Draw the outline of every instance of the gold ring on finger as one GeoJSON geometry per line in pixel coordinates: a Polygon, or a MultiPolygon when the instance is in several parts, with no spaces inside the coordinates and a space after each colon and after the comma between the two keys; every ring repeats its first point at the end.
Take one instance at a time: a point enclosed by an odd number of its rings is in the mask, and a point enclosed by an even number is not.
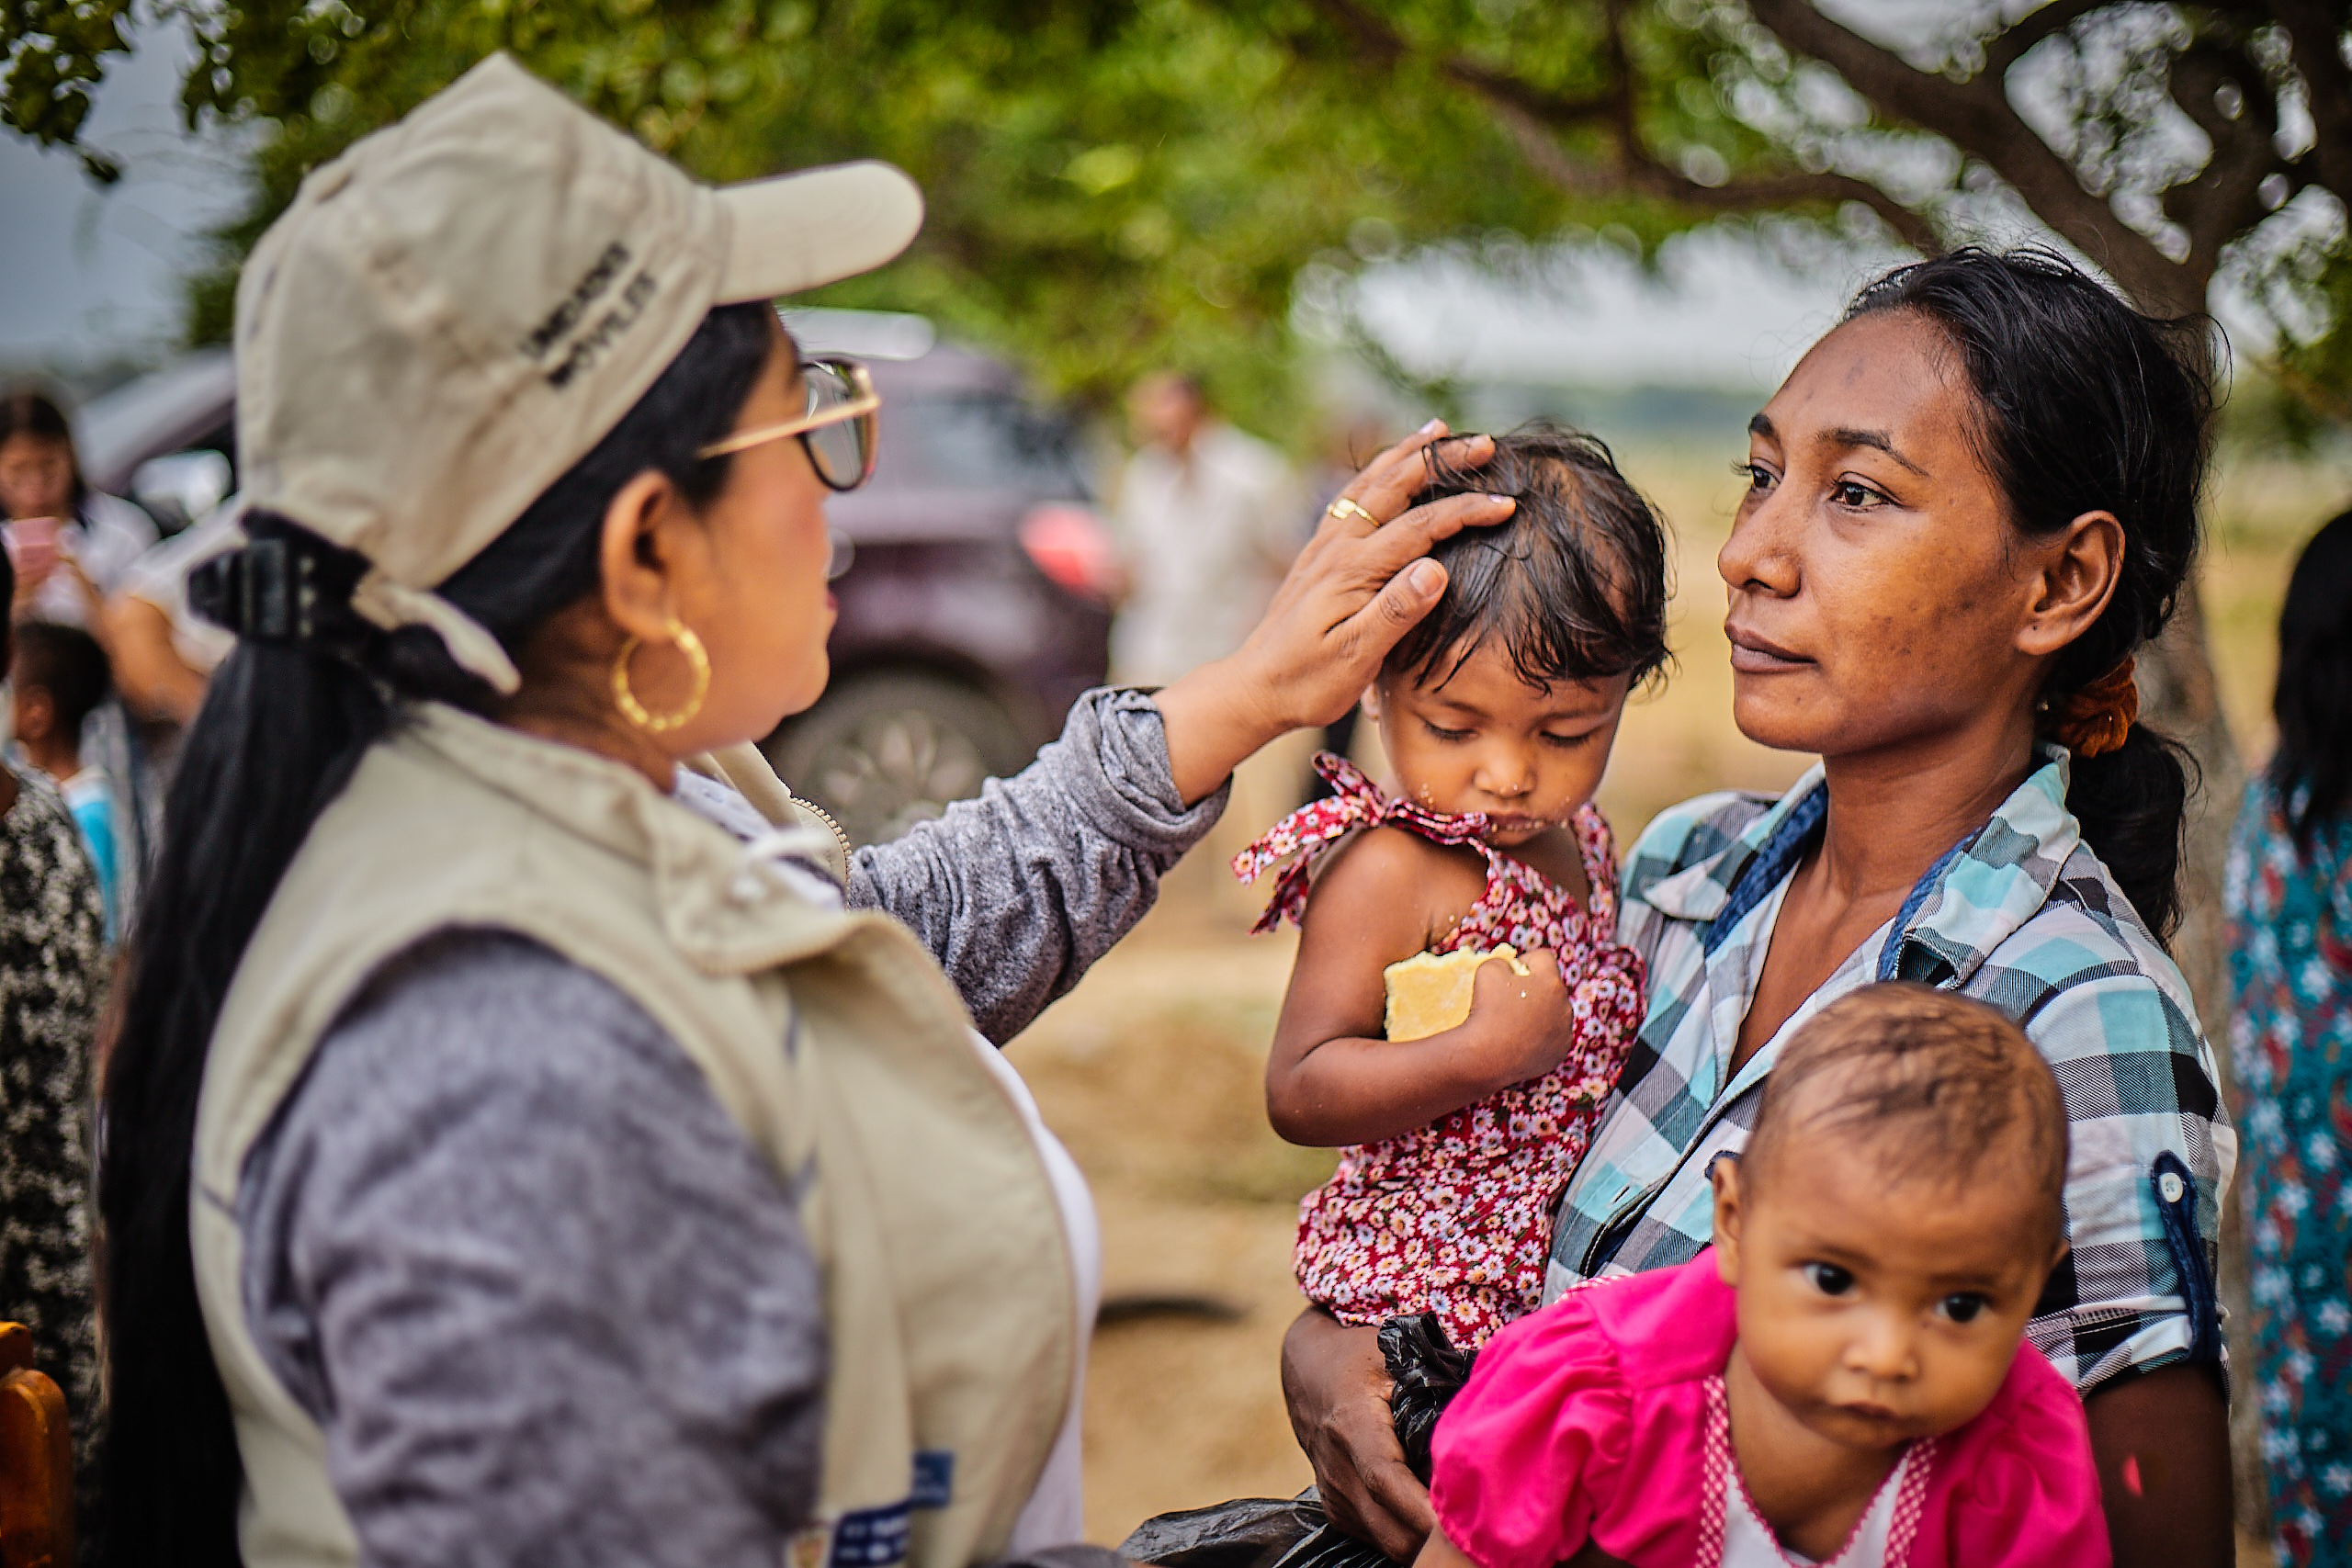
{"type": "Polygon", "coordinates": [[[1331,502],[1325,510],[1330,516],[1340,518],[1354,517],[1362,519],[1376,528],[1382,525],[1383,520],[1375,516],[1352,498],[1342,496],[1331,502]]]}

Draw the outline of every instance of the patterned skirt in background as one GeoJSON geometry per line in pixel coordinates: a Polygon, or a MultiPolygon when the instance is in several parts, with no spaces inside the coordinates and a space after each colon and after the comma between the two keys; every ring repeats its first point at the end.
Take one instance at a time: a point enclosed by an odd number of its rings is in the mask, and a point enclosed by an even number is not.
{"type": "Polygon", "coordinates": [[[2352,1568],[2352,824],[2327,824],[2307,855],[2292,842],[2267,784],[2255,783],[2232,847],[2224,897],[2231,920],[2233,1004],[2230,1037],[2243,1107],[2237,1184],[2251,1240],[2253,1327],[2256,1348],[2251,1388],[2259,1399],[2264,1455],[2271,1493],[2273,1540],[2281,1562],[2298,1568],[2352,1568]]]}

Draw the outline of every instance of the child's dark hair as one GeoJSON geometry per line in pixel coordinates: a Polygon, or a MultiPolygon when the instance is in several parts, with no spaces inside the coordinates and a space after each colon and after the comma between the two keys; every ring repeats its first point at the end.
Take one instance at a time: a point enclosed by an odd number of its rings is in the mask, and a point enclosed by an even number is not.
{"type": "Polygon", "coordinates": [[[1794,1032],[1770,1075],[1739,1169],[1743,1192],[1752,1194],[1795,1140],[1821,1139],[1864,1146],[1889,1182],[1923,1179],[1948,1183],[1964,1182],[1987,1165],[2026,1176],[2046,1198],[2051,1224],[2063,1229],[2061,1204],[2069,1151],[2069,1126],[2055,1074],[2015,1021],[1983,1002],[1917,985],[1888,982],[1863,987],[1826,1008],[1794,1032]]]}
{"type": "Polygon", "coordinates": [[[109,662],[100,644],[88,632],[77,627],[41,621],[28,621],[16,626],[10,673],[18,691],[40,690],[50,696],[59,730],[67,735],[78,735],[85,719],[106,699],[111,682],[109,662]]]}
{"type": "Polygon", "coordinates": [[[1432,455],[1426,501],[1456,494],[1507,494],[1519,502],[1513,516],[1492,527],[1469,527],[1437,545],[1431,554],[1448,571],[1448,584],[1437,605],[1395,647],[1385,668],[1391,674],[1442,684],[1479,644],[1497,638],[1521,678],[1535,686],[1627,674],[1636,686],[1663,668],[1669,656],[1665,631],[1668,586],[1666,530],[1653,510],[1618,469],[1607,446],[1593,435],[1546,422],[1532,422],[1495,439],[1495,457],[1482,468],[1455,468],[1432,455]]]}

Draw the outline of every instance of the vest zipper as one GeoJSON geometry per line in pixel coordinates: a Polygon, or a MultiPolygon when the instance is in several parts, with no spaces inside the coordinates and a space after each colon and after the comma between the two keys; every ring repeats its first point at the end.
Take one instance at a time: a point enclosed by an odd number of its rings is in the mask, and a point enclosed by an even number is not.
{"type": "Polygon", "coordinates": [[[845,865],[853,857],[853,847],[844,830],[832,815],[812,801],[795,795],[794,800],[816,815],[831,831],[840,848],[845,865]]]}

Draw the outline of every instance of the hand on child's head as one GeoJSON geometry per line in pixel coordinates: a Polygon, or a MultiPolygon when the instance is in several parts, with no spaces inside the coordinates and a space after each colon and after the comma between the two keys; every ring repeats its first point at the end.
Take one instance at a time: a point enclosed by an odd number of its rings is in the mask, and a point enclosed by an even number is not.
{"type": "Polygon", "coordinates": [[[1739,1354],[1765,1389],[1806,1427],[1842,1445],[1876,1449],[1951,1430],[1977,1416],[1999,1391],[2046,1280],[2064,1250],[2060,1197],[2065,1170],[2066,1124],[2054,1077],[2015,1025],[1977,1003],[1913,987],[1871,987],[1826,1010],[1792,1038],[1774,1069],[1747,1152],[1717,1167],[1716,1240],[1723,1276],[1738,1289],[1739,1354]]]}
{"type": "Polygon", "coordinates": [[[1497,843],[1522,842],[1572,815],[1600,783],[1627,693],[1665,664],[1666,534],[1655,513],[1616,468],[1605,445],[1575,432],[1539,424],[1495,439],[1493,458],[1473,474],[1433,462],[1429,495],[1494,490],[1517,501],[1514,516],[1478,537],[1460,534],[1432,550],[1449,576],[1439,603],[1390,653],[1375,692],[1384,741],[1407,795],[1432,808],[1456,814],[1480,810],[1498,819],[1497,843]]]}

